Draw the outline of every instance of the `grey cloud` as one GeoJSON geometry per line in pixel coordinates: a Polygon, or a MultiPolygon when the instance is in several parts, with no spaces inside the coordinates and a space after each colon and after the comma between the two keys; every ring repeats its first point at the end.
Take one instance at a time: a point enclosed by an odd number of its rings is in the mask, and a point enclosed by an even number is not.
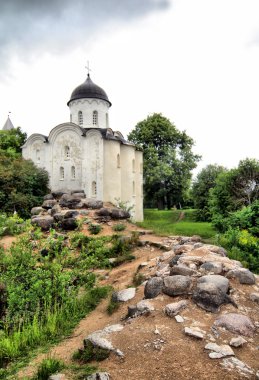
{"type": "Polygon", "coordinates": [[[54,52],[59,52],[66,48],[70,45],[74,47],[78,44],[90,38],[105,24],[114,20],[120,20],[125,21],[145,16],[149,12],[166,8],[170,5],[170,0],[72,0],[6,0],[0,2],[0,66],[5,66],[11,54],[16,53],[21,58],[28,58],[33,54],[38,54],[43,51],[54,52]]]}

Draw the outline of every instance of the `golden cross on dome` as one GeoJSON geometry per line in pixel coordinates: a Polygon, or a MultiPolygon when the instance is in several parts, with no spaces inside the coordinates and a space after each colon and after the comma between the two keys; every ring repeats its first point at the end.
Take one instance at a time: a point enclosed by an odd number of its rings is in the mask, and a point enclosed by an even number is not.
{"type": "Polygon", "coordinates": [[[87,66],[84,67],[86,68],[88,72],[88,77],[90,75],[90,71],[92,71],[90,68],[89,61],[87,61],[87,66]]]}

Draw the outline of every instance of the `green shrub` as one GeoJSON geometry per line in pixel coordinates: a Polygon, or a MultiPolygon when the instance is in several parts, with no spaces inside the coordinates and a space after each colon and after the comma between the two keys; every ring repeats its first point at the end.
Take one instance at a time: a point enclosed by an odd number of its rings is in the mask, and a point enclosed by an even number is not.
{"type": "Polygon", "coordinates": [[[116,301],[113,300],[112,295],[109,302],[109,303],[106,310],[107,310],[108,315],[111,315],[119,309],[120,305],[120,303],[116,301]]]}
{"type": "Polygon", "coordinates": [[[142,273],[136,272],[133,277],[133,285],[136,287],[140,286],[146,279],[144,275],[142,273]]]}
{"type": "Polygon", "coordinates": [[[9,235],[17,235],[29,229],[31,225],[29,220],[25,222],[25,221],[16,214],[12,216],[8,217],[5,213],[1,214],[0,215],[0,236],[9,235]]]}
{"type": "Polygon", "coordinates": [[[96,235],[97,234],[102,230],[102,226],[100,224],[94,223],[90,223],[88,226],[88,231],[92,234],[96,235]]]}
{"type": "Polygon", "coordinates": [[[61,360],[53,358],[48,358],[43,360],[38,368],[37,373],[34,377],[33,380],[48,380],[51,375],[60,372],[65,366],[63,362],[61,360]]]}
{"type": "Polygon", "coordinates": [[[113,230],[117,232],[124,231],[126,227],[126,225],[122,223],[119,223],[113,226],[113,230]]]}

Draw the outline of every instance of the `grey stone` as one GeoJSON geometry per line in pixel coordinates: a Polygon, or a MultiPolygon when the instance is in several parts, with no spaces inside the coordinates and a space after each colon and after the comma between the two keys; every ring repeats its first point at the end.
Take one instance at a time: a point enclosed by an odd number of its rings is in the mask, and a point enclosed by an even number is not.
{"type": "Polygon", "coordinates": [[[71,195],[74,195],[72,196],[77,197],[81,199],[81,198],[85,198],[86,196],[84,192],[74,192],[72,193],[71,191],[71,195]]]}
{"type": "Polygon", "coordinates": [[[183,323],[184,322],[184,318],[181,316],[179,315],[177,315],[174,317],[177,322],[179,323],[183,323]]]}
{"type": "Polygon", "coordinates": [[[59,191],[53,191],[52,194],[55,199],[60,199],[64,194],[69,195],[67,192],[61,190],[59,191]]]}
{"type": "Polygon", "coordinates": [[[127,211],[121,209],[117,209],[113,208],[115,209],[111,209],[111,213],[110,215],[112,219],[126,219],[130,218],[130,213],[127,211]]]}
{"type": "Polygon", "coordinates": [[[129,288],[119,291],[113,292],[112,296],[112,300],[116,302],[125,302],[135,297],[136,292],[136,288],[135,288],[131,287],[133,288],[129,288]]]}
{"type": "Polygon", "coordinates": [[[34,225],[36,225],[42,229],[42,230],[47,231],[53,226],[54,220],[52,217],[48,216],[44,217],[37,217],[32,219],[31,222],[34,225]]]}
{"type": "Polygon", "coordinates": [[[211,272],[215,274],[221,274],[223,270],[223,268],[222,263],[218,262],[206,262],[200,266],[200,270],[204,272],[211,272]]]}
{"type": "Polygon", "coordinates": [[[163,279],[160,277],[154,277],[150,279],[146,283],[144,291],[145,298],[151,299],[149,298],[154,298],[159,295],[162,291],[163,285],[163,279]]]}
{"type": "Polygon", "coordinates": [[[43,198],[44,202],[46,200],[53,200],[54,198],[52,194],[48,194],[44,196],[43,198]]]}
{"type": "Polygon", "coordinates": [[[164,277],[164,285],[162,291],[166,294],[170,296],[174,296],[178,295],[187,294],[189,291],[191,287],[192,283],[191,277],[187,276],[175,275],[174,276],[170,276],[164,277]]]}
{"type": "Polygon", "coordinates": [[[246,342],[247,344],[247,342],[243,337],[239,336],[238,337],[232,338],[230,342],[230,346],[237,347],[243,346],[246,342]]]}
{"type": "Polygon", "coordinates": [[[65,375],[60,373],[56,374],[54,374],[49,377],[48,380],[65,380],[65,375]]]}
{"type": "Polygon", "coordinates": [[[75,218],[66,218],[61,221],[60,227],[64,230],[68,231],[69,230],[73,230],[77,229],[78,226],[77,221],[75,218]]]}
{"type": "Polygon", "coordinates": [[[70,218],[74,218],[78,216],[79,215],[79,211],[77,210],[70,210],[64,213],[64,217],[65,219],[70,218]]]}
{"type": "Polygon", "coordinates": [[[51,210],[50,208],[50,212],[51,216],[55,216],[54,215],[61,212],[61,207],[57,204],[53,206],[51,210]]]}
{"type": "Polygon", "coordinates": [[[75,189],[77,190],[73,190],[71,191],[71,195],[72,195],[76,194],[81,193],[85,195],[85,191],[82,189],[75,189]]]}
{"type": "Polygon", "coordinates": [[[225,314],[221,316],[214,322],[214,326],[218,327],[222,327],[234,333],[239,334],[246,336],[252,337],[253,336],[255,331],[255,327],[250,318],[244,315],[235,313],[228,313],[230,314],[225,314]]]}
{"type": "Polygon", "coordinates": [[[201,237],[198,235],[193,235],[190,240],[192,240],[190,241],[196,243],[201,242],[201,237]]]}
{"type": "Polygon", "coordinates": [[[255,302],[259,303],[259,293],[251,293],[250,295],[250,299],[255,302]]]}
{"type": "Polygon", "coordinates": [[[194,249],[201,248],[204,244],[199,242],[197,244],[196,242],[193,246],[194,249]]]}
{"type": "Polygon", "coordinates": [[[91,209],[101,209],[103,206],[103,202],[101,200],[97,200],[92,198],[85,198],[87,199],[82,199],[82,201],[83,207],[91,209]]]}
{"type": "Polygon", "coordinates": [[[46,209],[50,209],[57,204],[57,201],[55,199],[51,199],[49,200],[45,200],[42,205],[42,208],[46,209]]]}
{"type": "Polygon", "coordinates": [[[192,298],[195,303],[200,307],[206,310],[214,313],[219,311],[219,307],[224,303],[233,302],[227,294],[228,289],[229,285],[229,281],[225,277],[218,275],[207,275],[209,276],[204,276],[199,279],[197,283],[197,287],[194,290],[192,298]]]}
{"type": "Polygon", "coordinates": [[[86,377],[86,380],[109,380],[110,378],[109,373],[105,372],[98,372],[94,373],[86,377]]]}
{"type": "Polygon", "coordinates": [[[254,373],[254,371],[248,366],[246,364],[235,357],[229,357],[231,358],[226,358],[219,364],[224,368],[230,370],[236,369],[243,377],[251,378],[251,374],[252,376],[254,373]]]}
{"type": "Polygon", "coordinates": [[[71,209],[78,208],[82,208],[82,205],[81,198],[76,197],[76,196],[65,194],[60,198],[59,204],[61,207],[65,207],[71,209]]]}
{"type": "Polygon", "coordinates": [[[205,349],[213,351],[213,352],[209,354],[209,357],[213,359],[216,358],[220,358],[228,356],[233,356],[235,355],[233,351],[230,346],[226,345],[219,345],[215,343],[211,343],[210,341],[205,347],[205,349]]]}
{"type": "Polygon", "coordinates": [[[176,247],[174,247],[174,252],[176,255],[180,254],[180,255],[187,252],[191,251],[193,248],[194,247],[190,244],[183,244],[185,245],[180,245],[176,247]]]}
{"type": "Polygon", "coordinates": [[[185,327],[184,330],[185,334],[198,339],[203,339],[205,335],[201,330],[197,329],[189,328],[190,327],[185,327]]]}
{"type": "Polygon", "coordinates": [[[169,265],[171,267],[172,267],[177,264],[178,261],[181,257],[181,255],[176,255],[170,260],[169,265]]]}
{"type": "Polygon", "coordinates": [[[154,311],[154,307],[150,302],[146,300],[141,300],[143,301],[138,302],[136,306],[138,311],[143,314],[148,313],[152,311],[154,311]]]}
{"type": "Polygon", "coordinates": [[[56,223],[62,222],[64,219],[64,214],[60,212],[56,213],[53,215],[53,217],[56,223]]]}
{"type": "Polygon", "coordinates": [[[175,275],[192,276],[193,275],[197,272],[196,271],[184,265],[178,264],[180,265],[176,265],[171,268],[170,273],[171,277],[173,275],[175,275]]]}
{"type": "Polygon", "coordinates": [[[255,284],[255,277],[253,273],[247,269],[243,268],[237,268],[239,269],[234,269],[229,271],[226,276],[228,278],[234,278],[238,279],[241,284],[247,284],[251,285],[255,284]]]}
{"type": "Polygon", "coordinates": [[[173,303],[171,303],[165,306],[164,310],[166,315],[169,315],[167,316],[172,317],[176,315],[182,310],[186,308],[188,304],[188,301],[186,300],[181,300],[181,301],[173,303]]]}
{"type": "Polygon", "coordinates": [[[38,215],[45,210],[43,209],[45,208],[39,207],[33,207],[31,210],[31,215],[35,216],[33,215],[38,215]]]}

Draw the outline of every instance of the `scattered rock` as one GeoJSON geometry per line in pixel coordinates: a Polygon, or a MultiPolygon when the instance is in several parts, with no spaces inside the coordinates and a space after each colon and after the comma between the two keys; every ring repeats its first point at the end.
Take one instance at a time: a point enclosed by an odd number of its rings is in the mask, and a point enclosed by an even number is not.
{"type": "Polygon", "coordinates": [[[42,205],[42,208],[45,209],[53,209],[51,208],[57,204],[57,201],[54,199],[48,199],[50,200],[45,200],[42,205]]]}
{"type": "Polygon", "coordinates": [[[31,215],[38,215],[45,210],[41,207],[33,207],[31,210],[31,215]]]}
{"type": "Polygon", "coordinates": [[[43,198],[44,202],[46,200],[53,200],[54,198],[52,194],[48,194],[44,196],[43,198]]]}
{"type": "Polygon", "coordinates": [[[223,268],[222,263],[218,262],[206,262],[200,266],[200,271],[203,272],[208,272],[216,274],[221,274],[223,270],[223,268]]]}
{"type": "Polygon", "coordinates": [[[226,345],[219,345],[215,343],[209,342],[205,347],[205,349],[213,351],[209,355],[210,358],[215,359],[216,359],[228,356],[233,356],[235,355],[233,351],[230,346],[226,345]]]}
{"type": "Polygon", "coordinates": [[[231,358],[226,358],[219,364],[223,367],[228,370],[232,370],[234,369],[238,371],[241,375],[247,378],[250,378],[254,373],[254,371],[248,366],[246,364],[235,357],[229,357],[231,358]]]}
{"type": "Polygon", "coordinates": [[[192,279],[188,276],[174,275],[175,276],[170,276],[164,277],[164,281],[163,292],[164,293],[170,296],[174,296],[188,293],[191,287],[192,283],[192,279]]]}
{"type": "Polygon", "coordinates": [[[165,306],[164,310],[166,315],[168,315],[170,317],[176,316],[179,312],[187,307],[188,303],[188,301],[186,300],[182,300],[178,302],[171,303],[165,306]]]}
{"type": "Polygon", "coordinates": [[[179,323],[183,323],[184,322],[184,318],[181,316],[179,315],[177,315],[174,317],[177,322],[179,323]]]}
{"type": "Polygon", "coordinates": [[[186,327],[184,329],[185,334],[192,337],[199,339],[203,339],[205,335],[205,333],[199,329],[195,328],[197,329],[186,327]]]}
{"type": "Polygon", "coordinates": [[[86,377],[86,380],[109,380],[110,378],[109,373],[105,372],[98,372],[94,373],[86,377]]]}
{"type": "Polygon", "coordinates": [[[82,208],[83,205],[81,201],[81,198],[79,198],[73,195],[63,194],[61,198],[60,197],[59,206],[71,209],[77,208],[75,209],[82,208]]]}
{"type": "Polygon", "coordinates": [[[31,222],[31,223],[36,225],[42,229],[42,230],[47,231],[51,228],[52,228],[54,221],[53,217],[47,216],[43,217],[37,217],[32,219],[31,222]]]}
{"type": "Polygon", "coordinates": [[[173,250],[169,250],[171,251],[163,252],[163,254],[159,257],[159,261],[163,262],[164,261],[168,260],[175,256],[175,254],[173,250]]]}
{"type": "Polygon", "coordinates": [[[150,313],[148,312],[154,311],[154,307],[150,302],[146,300],[141,300],[143,301],[138,302],[136,306],[137,307],[137,311],[141,313],[141,314],[146,313],[150,313]]]}
{"type": "Polygon", "coordinates": [[[251,293],[250,295],[250,299],[255,302],[259,303],[259,293],[251,293]]]}
{"type": "Polygon", "coordinates": [[[71,217],[72,218],[66,218],[66,219],[64,218],[61,222],[60,227],[64,230],[75,230],[78,226],[77,221],[76,219],[71,217]]]}
{"type": "Polygon", "coordinates": [[[232,338],[230,342],[230,346],[237,347],[243,346],[246,342],[247,344],[247,342],[243,337],[239,336],[238,337],[232,338]]]}
{"type": "Polygon", "coordinates": [[[253,336],[255,331],[255,327],[252,322],[250,318],[244,315],[239,314],[235,313],[228,313],[230,314],[225,314],[221,316],[214,322],[214,326],[222,327],[234,333],[239,334],[246,336],[252,337],[253,336]]]}
{"type": "Polygon", "coordinates": [[[54,374],[49,377],[48,380],[64,380],[66,379],[65,375],[60,373],[61,374],[54,374]]]}
{"type": "MultiPolygon", "coordinates": [[[[102,330],[100,330],[96,331],[89,335],[84,339],[84,347],[88,347],[89,346],[89,342],[95,347],[109,351],[113,351],[117,354],[117,349],[113,347],[112,343],[107,339],[107,335],[112,334],[110,333],[121,331],[124,327],[120,324],[114,324],[116,325],[111,325],[106,327],[102,330]]],[[[121,354],[121,351],[118,352],[121,354]]]]}
{"type": "Polygon", "coordinates": [[[68,210],[70,211],[66,211],[64,214],[64,218],[66,219],[67,218],[75,218],[79,215],[79,211],[75,210],[68,210]]]}
{"type": "Polygon", "coordinates": [[[179,264],[181,265],[176,265],[171,268],[170,272],[170,276],[174,275],[191,276],[195,274],[196,272],[196,271],[184,265],[183,265],[179,264]]]}
{"type": "Polygon", "coordinates": [[[130,218],[130,213],[127,211],[120,209],[115,209],[115,208],[111,210],[111,214],[110,215],[112,219],[126,219],[130,218]]]}
{"type": "Polygon", "coordinates": [[[90,198],[85,198],[87,199],[82,199],[82,207],[83,207],[91,209],[101,209],[103,207],[103,203],[102,201],[90,198]]]}
{"type": "Polygon", "coordinates": [[[255,284],[255,277],[253,273],[247,269],[245,268],[237,268],[239,269],[234,269],[229,271],[226,276],[228,278],[235,278],[239,280],[240,284],[247,284],[251,285],[255,284]]]}
{"type": "Polygon", "coordinates": [[[175,255],[172,259],[171,261],[170,259],[169,266],[172,267],[177,264],[178,261],[181,257],[181,255],[175,255]]]}
{"type": "Polygon", "coordinates": [[[154,277],[150,279],[146,283],[144,291],[145,298],[147,298],[149,299],[157,297],[162,291],[163,285],[163,279],[160,277],[154,277]]]}
{"type": "Polygon", "coordinates": [[[115,302],[125,302],[135,297],[136,292],[136,288],[132,288],[134,287],[130,288],[124,289],[123,290],[115,292],[113,292],[112,296],[112,300],[115,302]]]}

